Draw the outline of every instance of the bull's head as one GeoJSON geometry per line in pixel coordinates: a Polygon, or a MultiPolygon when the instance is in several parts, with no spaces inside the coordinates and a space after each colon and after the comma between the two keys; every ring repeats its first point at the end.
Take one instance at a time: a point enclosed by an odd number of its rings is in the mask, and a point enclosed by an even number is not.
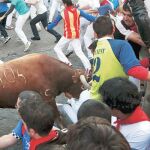
{"type": "Polygon", "coordinates": [[[81,92],[85,89],[90,89],[90,86],[88,82],[87,81],[89,80],[89,76],[86,75],[84,70],[78,69],[77,69],[72,77],[73,84],[71,86],[65,94],[66,96],[70,95],[70,96],[78,99],[80,95],[81,92]]]}

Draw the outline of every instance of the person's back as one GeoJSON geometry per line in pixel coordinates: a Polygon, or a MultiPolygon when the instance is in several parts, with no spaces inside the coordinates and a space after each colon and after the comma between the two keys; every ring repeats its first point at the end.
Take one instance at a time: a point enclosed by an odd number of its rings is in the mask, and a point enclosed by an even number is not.
{"type": "Polygon", "coordinates": [[[79,31],[80,26],[80,22],[79,20],[80,16],[80,12],[73,6],[67,6],[61,13],[61,15],[64,21],[64,36],[68,38],[79,38],[79,33],[80,29],[79,31]]]}
{"type": "Polygon", "coordinates": [[[93,69],[92,84],[90,92],[91,96],[91,98],[97,100],[101,99],[101,96],[99,92],[99,89],[103,83],[109,79],[116,77],[120,77],[131,76],[138,79],[143,80],[150,80],[150,73],[146,68],[142,67],[139,61],[136,57],[131,46],[127,41],[115,40],[113,35],[115,30],[115,28],[114,24],[110,18],[110,17],[105,16],[101,16],[97,18],[97,20],[93,23],[93,27],[96,37],[98,38],[98,42],[96,43],[96,47],[93,52],[94,56],[93,65],[93,69]]]}
{"type": "Polygon", "coordinates": [[[100,17],[94,22],[93,27],[94,30],[98,38],[99,38],[97,44],[96,42],[96,47],[93,53],[94,55],[93,68],[93,74],[91,92],[90,90],[92,99],[96,99],[97,100],[101,99],[100,93],[98,92],[100,87],[104,82],[105,81],[114,77],[127,77],[128,72],[132,67],[140,65],[137,59],[136,58],[134,53],[130,45],[126,41],[113,39],[113,34],[115,30],[114,28],[115,28],[110,18],[105,16],[101,16],[103,17],[100,17]]]}

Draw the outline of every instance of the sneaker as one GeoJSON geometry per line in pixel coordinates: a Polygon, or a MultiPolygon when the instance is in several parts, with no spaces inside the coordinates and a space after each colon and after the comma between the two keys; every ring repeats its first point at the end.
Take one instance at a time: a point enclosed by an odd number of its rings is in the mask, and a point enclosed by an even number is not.
{"type": "Polygon", "coordinates": [[[31,37],[31,40],[40,40],[40,37],[31,37]]]}
{"type": "Polygon", "coordinates": [[[15,28],[12,26],[6,26],[5,29],[7,30],[11,30],[15,28]]]}
{"type": "Polygon", "coordinates": [[[30,51],[29,50],[29,46],[30,48],[31,42],[29,40],[25,46],[24,52],[30,51]]]}
{"type": "Polygon", "coordinates": [[[5,44],[12,38],[10,37],[6,37],[4,41],[4,45],[5,44]]]}

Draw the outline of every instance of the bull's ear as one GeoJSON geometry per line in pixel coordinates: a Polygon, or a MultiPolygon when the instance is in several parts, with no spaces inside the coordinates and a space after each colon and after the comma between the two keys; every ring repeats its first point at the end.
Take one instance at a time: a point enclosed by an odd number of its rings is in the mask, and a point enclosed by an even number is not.
{"type": "Polygon", "coordinates": [[[78,81],[77,76],[75,75],[72,76],[73,83],[77,83],[78,81]]]}

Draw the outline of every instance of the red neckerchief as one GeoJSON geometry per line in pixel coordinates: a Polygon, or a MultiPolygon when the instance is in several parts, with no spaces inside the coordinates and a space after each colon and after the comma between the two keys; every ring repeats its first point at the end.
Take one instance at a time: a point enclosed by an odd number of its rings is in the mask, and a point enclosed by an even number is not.
{"type": "Polygon", "coordinates": [[[133,124],[139,122],[146,121],[150,121],[150,120],[146,114],[139,105],[135,110],[130,116],[125,119],[122,120],[118,119],[115,123],[117,124],[116,128],[119,129],[120,127],[120,125],[127,124],[133,124]]]}
{"type": "Polygon", "coordinates": [[[41,144],[46,142],[51,141],[59,136],[58,135],[58,134],[56,130],[51,130],[48,136],[43,137],[38,139],[31,139],[30,144],[30,150],[36,150],[36,147],[41,144]]]}
{"type": "Polygon", "coordinates": [[[104,1],[100,2],[101,7],[102,6],[108,4],[109,4],[111,3],[107,0],[102,0],[104,1]]]}
{"type": "Polygon", "coordinates": [[[134,32],[138,33],[138,30],[136,25],[135,25],[131,27],[130,26],[130,30],[134,31],[134,32]]]}

